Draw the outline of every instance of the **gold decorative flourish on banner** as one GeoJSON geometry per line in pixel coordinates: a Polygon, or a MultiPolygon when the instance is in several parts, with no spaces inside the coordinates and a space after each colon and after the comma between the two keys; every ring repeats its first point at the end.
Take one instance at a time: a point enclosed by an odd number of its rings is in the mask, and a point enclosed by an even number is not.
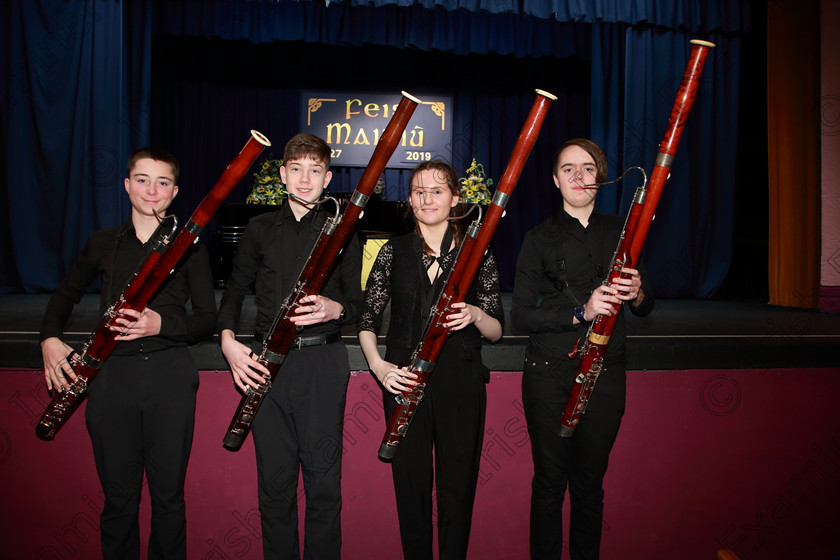
{"type": "Polygon", "coordinates": [[[317,98],[309,98],[308,102],[307,119],[307,126],[311,126],[311,114],[319,110],[322,106],[322,102],[329,101],[334,103],[337,99],[317,98]]]}
{"type": "Polygon", "coordinates": [[[433,113],[437,116],[441,117],[441,130],[445,130],[445,116],[446,110],[444,102],[423,102],[423,104],[430,105],[433,113]]]}

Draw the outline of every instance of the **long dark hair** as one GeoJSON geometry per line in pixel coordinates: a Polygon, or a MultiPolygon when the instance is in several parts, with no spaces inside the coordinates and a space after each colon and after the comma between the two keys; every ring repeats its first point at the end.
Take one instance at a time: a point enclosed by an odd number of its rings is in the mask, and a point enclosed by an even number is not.
{"type": "MultiPolygon", "coordinates": [[[[411,196],[410,190],[416,176],[423,171],[433,171],[436,178],[448,186],[453,196],[460,196],[460,188],[457,173],[452,166],[441,160],[431,160],[420,164],[412,170],[409,181],[409,200],[411,196]]],[[[456,247],[460,245],[466,228],[462,220],[453,220],[454,217],[463,215],[468,206],[459,199],[458,204],[450,209],[450,217],[449,224],[453,231],[453,235],[456,247]]],[[[422,239],[422,234],[410,203],[407,210],[415,224],[414,230],[422,239]]],[[[435,253],[424,240],[424,251],[428,254],[435,253]]]]}

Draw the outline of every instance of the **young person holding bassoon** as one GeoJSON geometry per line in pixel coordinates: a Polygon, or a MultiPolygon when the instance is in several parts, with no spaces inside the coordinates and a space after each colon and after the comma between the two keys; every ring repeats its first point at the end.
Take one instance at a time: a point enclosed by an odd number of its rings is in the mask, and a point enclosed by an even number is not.
{"type": "MultiPolygon", "coordinates": [[[[516,141],[513,152],[484,216],[480,211],[468,228],[448,217],[461,199],[454,170],[442,161],[419,165],[412,175],[410,185],[411,208],[417,224],[414,234],[393,241],[380,253],[371,275],[378,287],[369,287],[359,337],[371,370],[385,387],[385,403],[389,418],[379,453],[380,459],[392,461],[404,557],[432,559],[432,485],[437,495],[439,558],[466,558],[483,434],[487,371],[480,361],[481,336],[494,342],[502,336],[502,313],[496,265],[487,249],[555,96],[542,90],[536,90],[537,95],[516,141]],[[381,324],[381,313],[392,294],[393,298],[385,361],[376,348],[376,334],[381,324]],[[416,416],[420,427],[409,429],[416,416]]],[[[462,219],[466,217],[461,210],[453,212],[462,219]]]]}
{"type": "MultiPolygon", "coordinates": [[[[486,254],[466,300],[452,303],[454,312],[443,318],[450,334],[425,390],[422,405],[417,407],[411,427],[391,461],[404,559],[431,559],[433,554],[433,522],[432,487],[436,487],[440,558],[466,558],[483,436],[489,371],[481,362],[482,337],[494,342],[501,337],[503,316],[497,266],[491,253],[486,254]]],[[[363,311],[359,326],[359,342],[372,372],[383,386],[386,418],[390,418],[397,404],[393,396],[411,389],[417,376],[403,367],[410,363],[412,352],[422,337],[430,309],[436,304],[449,270],[453,266],[465,229],[462,221],[452,219],[466,209],[459,202],[460,193],[456,171],[446,163],[436,160],[416,166],[410,178],[409,205],[416,229],[412,233],[390,240],[381,248],[368,278],[363,311]],[[377,341],[385,307],[390,300],[391,312],[384,359],[378,352],[377,341]]]]}
{"type": "Polygon", "coordinates": [[[567,485],[572,499],[569,543],[572,558],[598,558],[603,514],[603,479],[625,406],[625,330],[621,316],[613,334],[596,394],[573,439],[560,438],[560,423],[579,363],[568,358],[585,326],[599,314],[614,314],[613,304],[627,302],[634,315],[648,315],[655,305],[638,269],[625,268],[626,278],[619,278],[614,285],[602,285],[623,226],[623,218],[595,212],[595,184],[606,181],[607,161],[601,149],[588,139],[569,140],[554,153],[553,180],[563,199],[563,210],[527,233],[518,256],[511,314],[513,327],[529,333],[522,383],[523,398],[534,463],[531,504],[530,550],[532,559],[560,559],[563,539],[562,508],[567,485]]]}
{"type": "Polygon", "coordinates": [[[256,448],[264,557],[298,559],[297,490],[298,471],[302,472],[306,499],[304,558],[321,559],[341,557],[341,492],[340,483],[344,403],[349,374],[347,350],[339,342],[338,325],[354,320],[361,305],[361,252],[353,230],[420,100],[404,92],[343,212],[327,219],[318,199],[332,176],[329,171],[331,148],[321,139],[308,134],[295,135],[287,145],[281,173],[291,200],[268,218],[256,218],[249,223],[231,278],[235,280],[222,303],[222,344],[236,381],[243,394],[222,444],[230,450],[238,449],[253,427],[256,448]],[[235,341],[233,331],[245,291],[252,280],[256,280],[259,330],[250,349],[235,341]]]}
{"type": "MultiPolygon", "coordinates": [[[[341,340],[340,326],[354,322],[361,307],[361,250],[353,234],[319,294],[302,297],[290,319],[299,329],[298,335],[251,424],[256,454],[264,558],[300,558],[298,531],[297,495],[298,475],[302,471],[306,500],[304,558],[339,559],[341,552],[341,468],[344,406],[350,373],[348,352],[341,340]]],[[[290,197],[279,209],[251,219],[240,242],[220,308],[221,347],[238,388],[244,392],[260,387],[271,372],[258,360],[264,342],[320,235],[331,210],[315,204],[331,180],[329,144],[310,134],[297,134],[286,143],[280,173],[290,197]],[[252,347],[237,342],[235,335],[244,298],[255,281],[257,314],[252,347]]]]}
{"type": "Polygon", "coordinates": [[[624,307],[640,317],[652,311],[654,304],[648,285],[643,287],[640,260],[642,248],[696,95],[708,53],[715,44],[694,38],[688,60],[658,151],[650,180],[637,189],[626,221],[594,211],[594,194],[606,177],[606,159],[600,147],[586,139],[570,140],[555,153],[553,178],[563,197],[563,211],[527,234],[518,260],[511,318],[515,327],[530,332],[523,377],[523,398],[534,460],[531,508],[531,559],[562,557],[562,507],[567,484],[571,500],[569,548],[572,560],[599,558],[603,509],[603,478],[624,409],[626,387],[624,307]],[[579,335],[575,331],[588,322],[590,327],[579,335]],[[615,243],[603,245],[611,237],[615,243]]]}
{"type": "MultiPolygon", "coordinates": [[[[95,462],[105,498],[100,524],[102,555],[106,559],[138,558],[140,546],[138,515],[144,471],[152,503],[151,531],[148,547],[149,558],[186,558],[186,531],[184,480],[192,441],[198,372],[186,345],[211,337],[216,327],[216,305],[208,254],[202,244],[192,245],[175,274],[171,274],[145,309],[118,309],[109,330],[118,333],[116,347],[89,388],[85,417],[93,448],[95,462]],[[185,310],[187,301],[191,301],[192,313],[185,310]]],[[[47,388],[65,392],[77,378],[67,359],[74,350],[61,340],[63,328],[87,288],[99,276],[102,280],[100,306],[104,315],[150,251],[150,239],[158,226],[160,218],[178,193],[178,161],[165,151],[146,147],[133,153],[128,161],[124,186],[131,204],[131,219],[121,226],[94,232],[47,306],[40,334],[47,388]]]]}

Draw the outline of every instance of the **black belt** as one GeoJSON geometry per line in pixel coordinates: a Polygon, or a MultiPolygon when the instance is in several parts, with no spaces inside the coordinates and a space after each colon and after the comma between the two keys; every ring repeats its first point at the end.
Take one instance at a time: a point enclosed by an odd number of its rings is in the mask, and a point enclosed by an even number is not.
{"type": "MultiPolygon", "coordinates": [[[[297,336],[293,341],[290,349],[294,350],[303,348],[304,347],[324,345],[335,343],[341,341],[341,333],[337,331],[329,334],[320,334],[301,336],[297,336]]],[[[264,341],[265,339],[259,331],[254,333],[255,340],[264,341]]]]}

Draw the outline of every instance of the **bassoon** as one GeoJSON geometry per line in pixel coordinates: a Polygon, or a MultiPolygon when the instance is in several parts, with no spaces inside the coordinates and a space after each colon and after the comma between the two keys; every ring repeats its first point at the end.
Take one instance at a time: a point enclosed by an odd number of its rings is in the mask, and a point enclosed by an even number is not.
{"type": "Polygon", "coordinates": [[[119,332],[110,330],[116,318],[123,316],[119,310],[126,309],[141,311],[145,309],[186,252],[198,239],[198,235],[217,211],[226,197],[241,179],[265,147],[271,145],[268,139],[259,132],[252,130],[251,136],[239,153],[226,168],[214,186],[195,210],[185,226],[172,242],[171,238],[177,226],[173,217],[165,218],[153,237],[153,249],[128,281],[123,291],[105,311],[96,330],[92,333],[79,352],[72,352],[68,357],[68,362],[77,378],[66,389],[54,395],[36,427],[36,435],[43,440],[51,440],[78,407],[86,395],[88,386],[92,383],[104,363],[119,343],[119,332]],[[164,228],[170,228],[169,232],[160,232],[164,228]]]}
{"type": "MultiPolygon", "coordinates": [[[[610,285],[619,277],[627,278],[621,272],[622,268],[632,268],[637,263],[659,199],[678,147],[685,123],[692,107],[708,53],[715,45],[707,41],[691,40],[692,47],[688,63],[674,102],[665,134],[659,145],[654,167],[649,183],[637,189],[616,250],[609,267],[608,278],[603,282],[604,286],[610,285]]],[[[586,409],[597,380],[603,369],[603,362],[612,333],[622,307],[619,303],[612,305],[614,311],[612,315],[599,315],[593,320],[583,341],[570,353],[570,357],[580,356],[580,361],[562,419],[559,435],[567,438],[572,437],[586,409]]]]}
{"type": "Polygon", "coordinates": [[[470,225],[436,304],[431,310],[424,334],[414,351],[407,370],[416,375],[416,383],[411,389],[396,396],[397,405],[391,416],[378,454],[381,459],[388,460],[393,458],[402,439],[406,434],[414,414],[424,395],[426,386],[447,339],[450,329],[443,326],[447,315],[455,311],[450,304],[464,301],[479,268],[492,236],[502,216],[525,163],[538,136],[551,102],[556,101],[556,96],[541,90],[536,90],[537,95],[526,121],[518,137],[511,157],[495,192],[485,217],[481,222],[475,221],[470,225]]]}
{"type": "Polygon", "coordinates": [[[365,206],[389,160],[400,142],[404,131],[416,107],[421,101],[402,91],[402,98],[383,133],[359,182],[351,197],[348,205],[340,216],[327,219],[291,291],[282,304],[270,329],[265,336],[260,354],[254,358],[269,370],[269,374],[263,374],[263,381],[255,388],[249,386],[243,394],[223,441],[223,447],[232,450],[239,449],[250,431],[251,424],[291,348],[299,330],[291,320],[301,298],[319,293],[351,234],[365,206]]]}

